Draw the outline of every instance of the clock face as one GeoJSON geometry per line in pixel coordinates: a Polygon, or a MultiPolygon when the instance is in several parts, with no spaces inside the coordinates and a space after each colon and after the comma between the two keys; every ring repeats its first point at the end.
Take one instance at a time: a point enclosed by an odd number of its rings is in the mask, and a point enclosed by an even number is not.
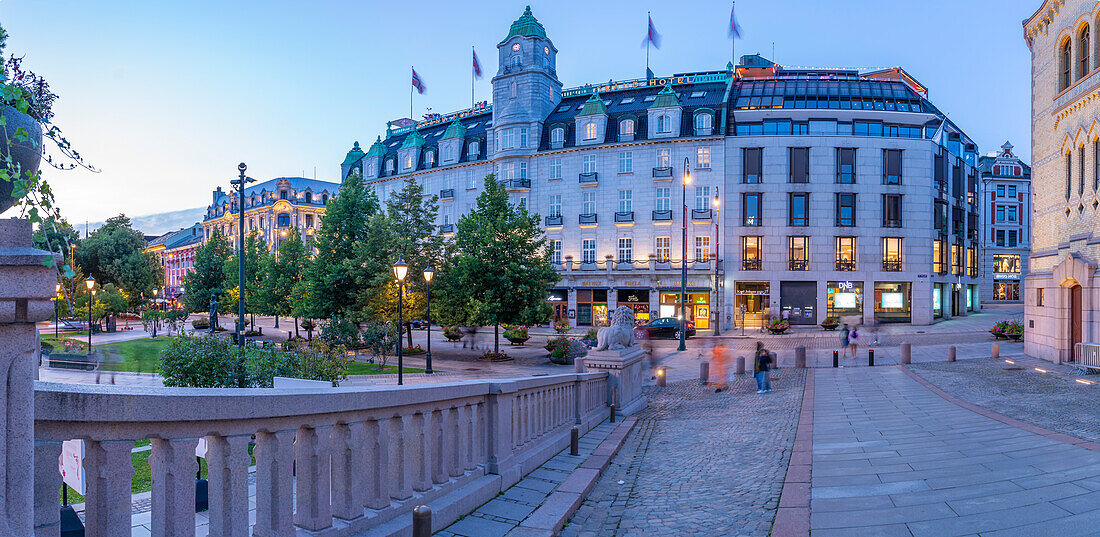
{"type": "Polygon", "coordinates": [[[515,43],[514,45],[513,43],[512,50],[515,52],[519,52],[521,48],[521,46],[519,43],[515,43]]]}
{"type": "Polygon", "coordinates": [[[548,55],[550,51],[549,50],[548,46],[544,46],[544,53],[548,55]]]}

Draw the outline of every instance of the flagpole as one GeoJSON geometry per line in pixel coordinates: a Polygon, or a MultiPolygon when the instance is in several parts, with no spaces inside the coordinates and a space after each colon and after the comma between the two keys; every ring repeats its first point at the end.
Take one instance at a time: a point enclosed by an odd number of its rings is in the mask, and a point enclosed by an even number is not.
{"type": "MultiPolygon", "coordinates": [[[[412,84],[410,84],[410,119],[414,119],[413,114],[413,92],[414,88],[412,84]]],[[[411,71],[415,73],[415,68],[411,66],[411,71]]]]}
{"type": "MultiPolygon", "coordinates": [[[[733,64],[736,70],[737,61],[735,51],[735,47],[736,37],[731,35],[731,64],[733,64]]],[[[731,4],[731,23],[735,7],[735,0],[731,4]]]]}
{"type": "MultiPolygon", "coordinates": [[[[474,102],[475,96],[474,97],[475,75],[476,77],[475,68],[472,61],[471,63],[471,110],[474,106],[474,102]]],[[[471,45],[472,57],[476,56],[476,52],[473,45],[472,47],[471,45]]]]}
{"type": "Polygon", "coordinates": [[[649,27],[651,19],[651,12],[647,11],[647,27],[646,50],[646,70],[645,74],[647,81],[649,78],[650,69],[649,58],[649,52],[651,40],[651,36],[649,34],[649,27]]]}

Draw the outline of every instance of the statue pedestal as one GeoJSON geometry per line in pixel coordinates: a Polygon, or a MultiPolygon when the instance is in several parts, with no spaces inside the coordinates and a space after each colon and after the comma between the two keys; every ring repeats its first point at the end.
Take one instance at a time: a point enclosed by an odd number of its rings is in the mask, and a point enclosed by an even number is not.
{"type": "Polygon", "coordinates": [[[622,350],[590,351],[583,359],[583,363],[588,372],[597,372],[604,371],[608,373],[608,386],[611,393],[611,401],[615,406],[617,415],[631,415],[646,407],[648,401],[642,394],[643,371],[645,354],[640,346],[636,345],[622,350]]]}
{"type": "MultiPolygon", "coordinates": [[[[7,492],[0,494],[0,533],[20,537],[32,537],[37,513],[33,513],[34,487],[34,379],[37,369],[37,358],[40,346],[34,323],[52,318],[54,310],[51,300],[55,293],[56,269],[42,264],[52,254],[32,248],[32,226],[28,219],[0,219],[0,376],[0,403],[5,410],[0,416],[0,485],[7,492]]],[[[59,476],[52,489],[52,512],[41,514],[47,518],[58,518],[57,493],[61,481],[59,476]]]]}

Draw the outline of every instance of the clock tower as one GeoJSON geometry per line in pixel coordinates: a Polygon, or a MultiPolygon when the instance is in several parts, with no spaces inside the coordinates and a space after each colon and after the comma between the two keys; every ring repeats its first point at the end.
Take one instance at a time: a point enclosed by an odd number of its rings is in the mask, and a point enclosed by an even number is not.
{"type": "Polygon", "coordinates": [[[544,27],[533,15],[529,5],[520,18],[513,22],[506,38],[498,44],[498,71],[492,80],[493,88],[493,134],[490,157],[531,155],[538,148],[543,122],[560,100],[562,84],[556,77],[556,48],[546,35],[544,27]],[[515,134],[521,129],[526,129],[526,137],[515,134]],[[505,129],[512,129],[507,136],[503,136],[505,129]]]}

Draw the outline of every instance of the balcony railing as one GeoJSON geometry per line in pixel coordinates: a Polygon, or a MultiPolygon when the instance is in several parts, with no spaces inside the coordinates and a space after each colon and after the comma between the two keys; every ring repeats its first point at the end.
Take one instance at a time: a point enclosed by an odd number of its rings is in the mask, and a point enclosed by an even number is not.
{"type": "Polygon", "coordinates": [[[749,271],[757,271],[761,270],[762,266],[761,259],[757,258],[752,258],[748,259],[742,259],[742,270],[749,271]]]}
{"type": "Polygon", "coordinates": [[[881,227],[888,228],[902,228],[902,221],[899,219],[884,219],[881,227]]]}
{"type": "Polygon", "coordinates": [[[902,261],[899,259],[885,259],[882,263],[882,270],[888,272],[902,272],[902,261]]]}
{"type": "Polygon", "coordinates": [[[579,184],[594,184],[598,182],[598,172],[590,172],[588,173],[579,173],[579,184]]]}
{"type": "Polygon", "coordinates": [[[852,271],[856,270],[856,261],[853,259],[837,259],[835,262],[835,270],[840,271],[852,271]]]}
{"type": "Polygon", "coordinates": [[[547,227],[556,226],[563,226],[563,217],[560,215],[552,215],[545,218],[545,224],[547,227]]]}
{"type": "Polygon", "coordinates": [[[564,145],[564,140],[551,140],[548,146],[552,149],[561,149],[564,145]]]}
{"type": "Polygon", "coordinates": [[[672,178],[672,167],[654,167],[652,170],[652,178],[672,178]]]}
{"type": "Polygon", "coordinates": [[[618,136],[618,142],[627,142],[634,141],[635,137],[634,133],[620,133],[618,136]]]}
{"type": "Polygon", "coordinates": [[[514,179],[510,180],[509,185],[509,189],[528,189],[531,187],[531,183],[530,179],[524,178],[514,179]]]}
{"type": "Polygon", "coordinates": [[[443,224],[439,226],[440,233],[447,234],[454,233],[454,224],[443,224]]]}
{"type": "Polygon", "coordinates": [[[440,196],[439,196],[441,200],[453,199],[455,196],[454,189],[444,189],[440,191],[440,196]]]}
{"type": "Polygon", "coordinates": [[[589,214],[579,214],[579,224],[583,225],[586,224],[597,224],[598,220],[597,214],[593,213],[589,214]]]}
{"type": "MultiPolygon", "coordinates": [[[[681,261],[652,256],[647,259],[618,260],[614,258],[606,258],[597,260],[593,257],[590,261],[566,258],[563,263],[558,264],[562,270],[569,271],[579,270],[586,271],[606,270],[610,269],[619,270],[643,270],[647,269],[660,271],[671,270],[679,271],[682,267],[681,261]]],[[[708,275],[712,277],[714,273],[714,259],[701,261],[689,260],[686,265],[690,271],[708,275]]]]}
{"type": "Polygon", "coordinates": [[[614,216],[614,221],[617,223],[629,223],[634,222],[634,212],[616,212],[614,216]]]}
{"type": "Polygon", "coordinates": [[[670,221],[673,219],[671,210],[653,210],[652,213],[652,221],[670,221]]]}
{"type": "Polygon", "coordinates": [[[692,209],[691,214],[692,220],[712,220],[712,210],[708,208],[709,209],[692,209]]]}
{"type": "Polygon", "coordinates": [[[801,260],[793,259],[789,261],[789,270],[794,271],[805,271],[809,269],[809,264],[808,260],[801,260]]]}
{"type": "Polygon", "coordinates": [[[694,131],[696,136],[710,136],[713,134],[713,130],[712,126],[707,128],[695,128],[694,131]]]}

